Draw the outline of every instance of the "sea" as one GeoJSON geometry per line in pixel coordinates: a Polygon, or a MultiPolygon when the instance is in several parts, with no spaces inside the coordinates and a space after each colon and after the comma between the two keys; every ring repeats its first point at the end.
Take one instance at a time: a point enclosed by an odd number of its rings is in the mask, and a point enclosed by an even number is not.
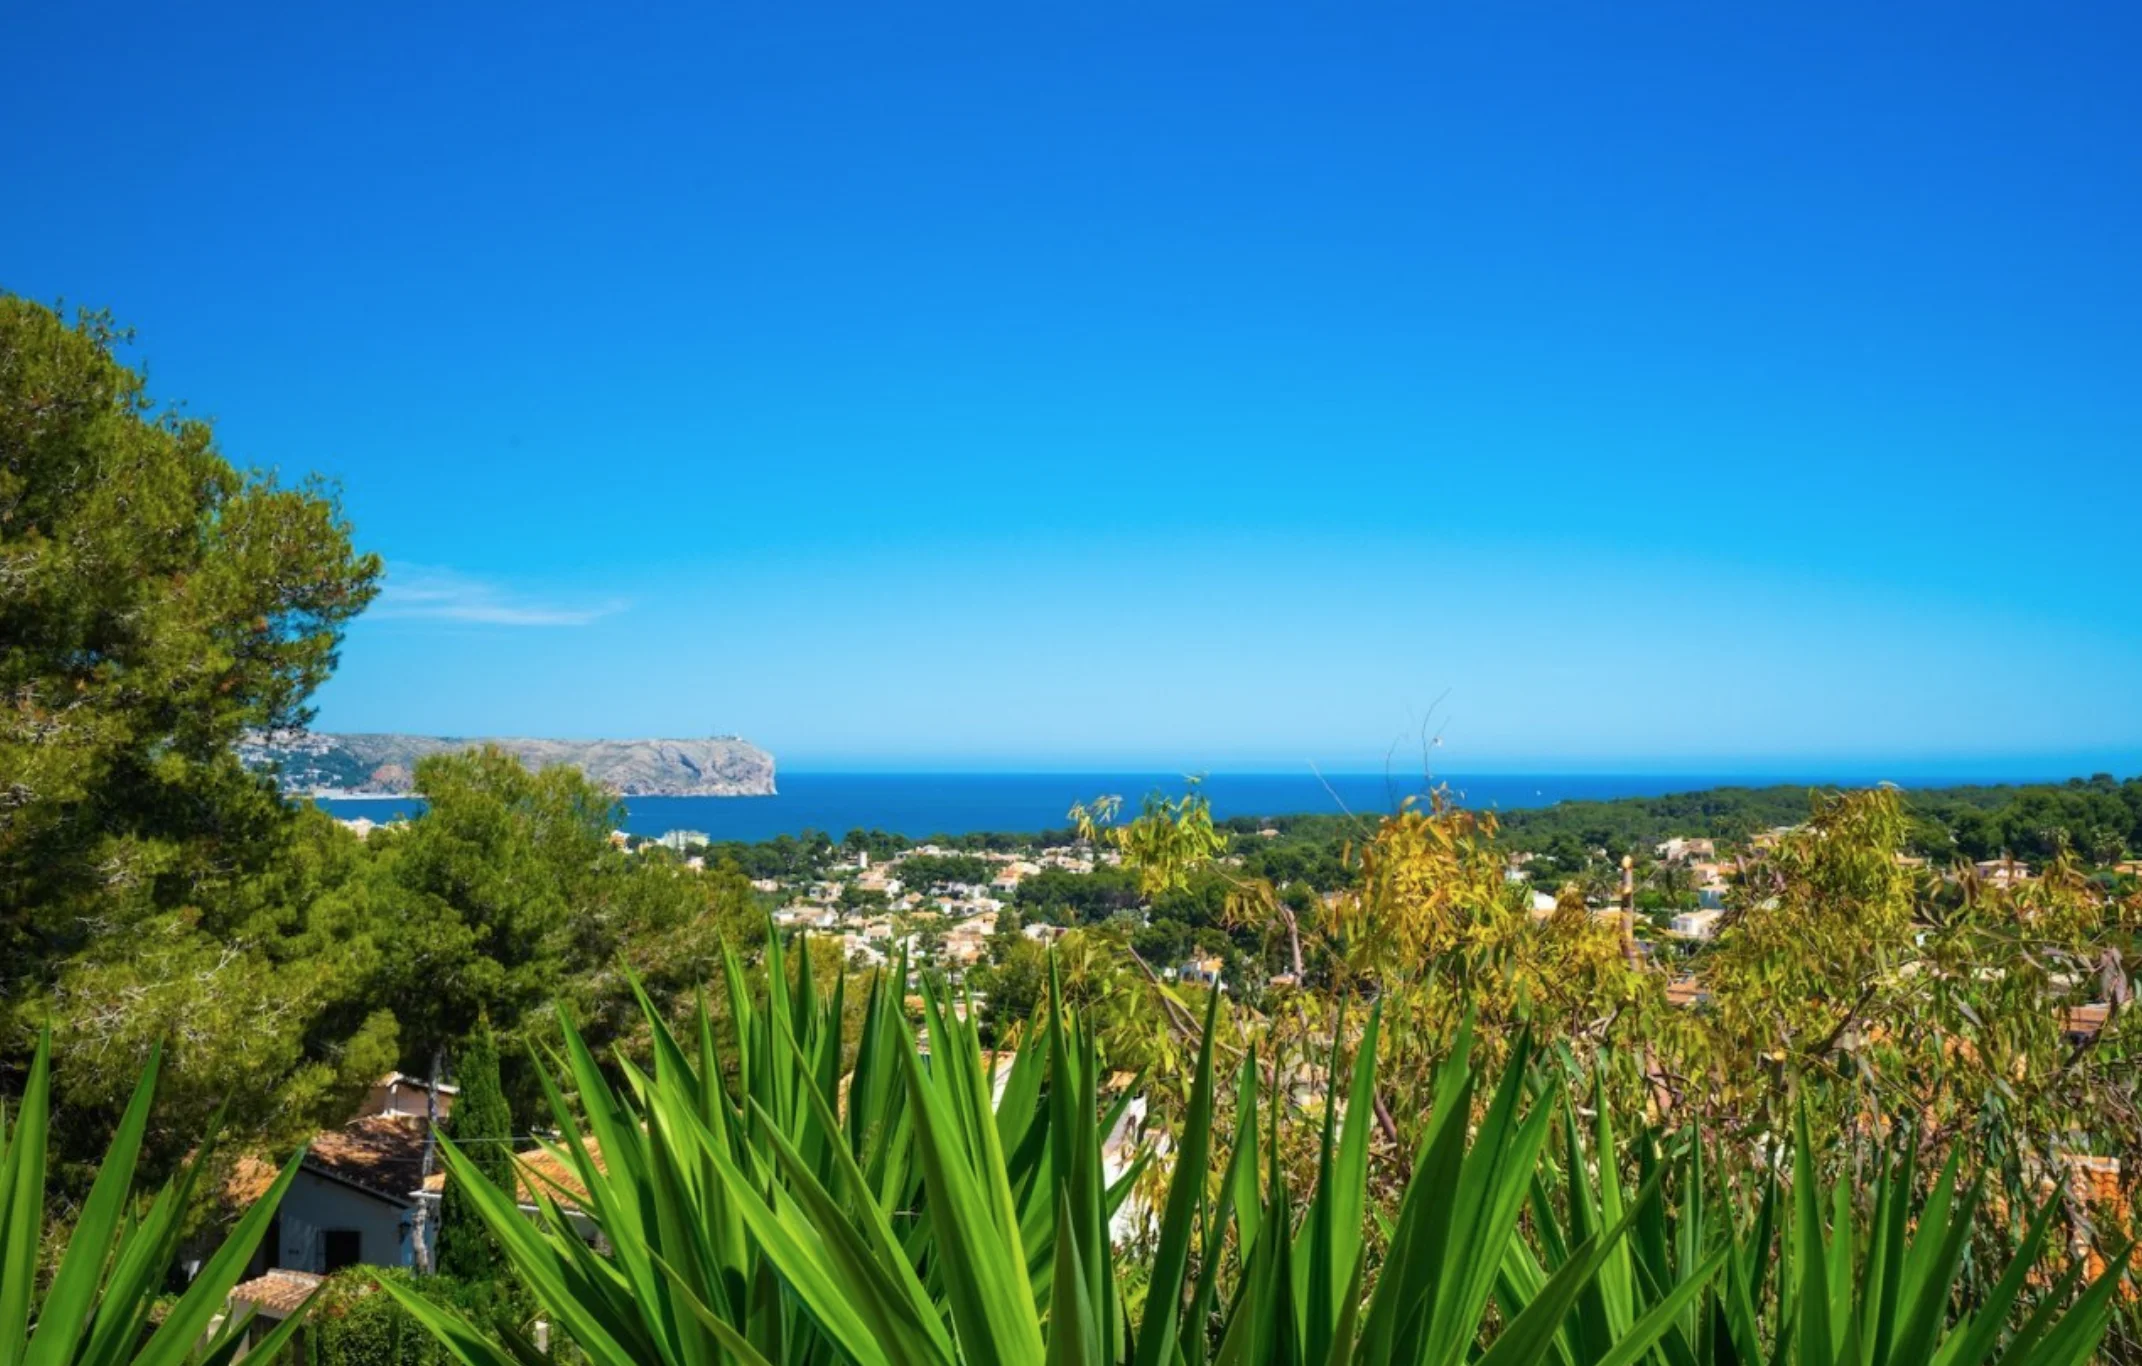
{"type": "MultiPolygon", "coordinates": [[[[851,829],[880,830],[914,839],[985,832],[1028,834],[1068,828],[1071,806],[1113,794],[1132,812],[1148,793],[1180,793],[1186,780],[1180,773],[929,773],[792,771],[777,776],[778,795],[755,797],[635,797],[623,802],[622,829],[653,837],[674,830],[697,831],[716,841],[758,842],[820,830],[838,838],[851,829]]],[[[1415,775],[1296,772],[1207,774],[1199,784],[1219,819],[1312,813],[1382,815],[1432,786],[1415,775]]],[[[1567,801],[1662,795],[1718,787],[1840,781],[1820,775],[1592,774],[1451,775],[1433,780],[1463,804],[1483,810],[1540,807],[1567,801]]],[[[321,798],[318,803],[339,817],[382,821],[412,816],[424,808],[420,798],[321,798]]]]}

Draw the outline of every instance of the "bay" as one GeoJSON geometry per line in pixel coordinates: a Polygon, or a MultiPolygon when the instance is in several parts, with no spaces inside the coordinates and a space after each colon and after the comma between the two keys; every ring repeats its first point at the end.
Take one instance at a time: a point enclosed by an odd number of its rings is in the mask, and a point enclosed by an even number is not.
{"type": "MultiPolygon", "coordinates": [[[[781,773],[778,795],[765,797],[638,797],[625,801],[622,829],[649,837],[677,829],[703,832],[717,841],[755,842],[817,829],[838,837],[851,829],[876,829],[913,838],[983,832],[1030,833],[1067,828],[1071,805],[1115,794],[1132,810],[1148,792],[1181,792],[1184,775],[1164,772],[1024,773],[804,772],[781,773]]],[[[1421,779],[1374,773],[1320,774],[1307,771],[1211,774],[1200,784],[1219,818],[1326,813],[1385,814],[1428,787],[1421,779]]],[[[1544,806],[1564,801],[1662,795],[1720,787],[1841,781],[1820,775],[1626,774],[1455,774],[1436,779],[1468,807],[1502,809],[1544,806]]],[[[417,798],[321,798],[320,804],[339,817],[382,821],[414,815],[424,804],[417,798]]]]}

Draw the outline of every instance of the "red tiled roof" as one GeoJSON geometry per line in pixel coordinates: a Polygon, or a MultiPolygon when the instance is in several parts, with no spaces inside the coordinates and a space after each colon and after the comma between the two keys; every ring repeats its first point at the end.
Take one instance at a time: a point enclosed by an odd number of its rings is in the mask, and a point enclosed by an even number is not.
{"type": "MultiPolygon", "coordinates": [[[[339,1129],[323,1131],[314,1137],[305,1156],[304,1167],[398,1203],[407,1204],[420,1183],[426,1124],[422,1116],[385,1114],[360,1117],[339,1129]]],[[[235,1209],[250,1206],[265,1195],[281,1170],[278,1165],[254,1154],[237,1157],[220,1190],[225,1201],[235,1209]]],[[[433,1182],[426,1181],[427,1188],[437,1188],[433,1182]]]]}
{"type": "Polygon", "coordinates": [[[229,1297],[234,1304],[251,1304],[265,1317],[284,1318],[301,1308],[322,1283],[323,1277],[310,1273],[286,1269],[272,1269],[259,1277],[233,1287],[229,1297]]]}
{"type": "Polygon", "coordinates": [[[360,1118],[337,1130],[325,1131],[316,1137],[305,1158],[307,1167],[389,1199],[406,1203],[421,1183],[422,1159],[426,1137],[426,1121],[419,1116],[376,1115],[360,1118]]]}
{"type": "MultiPolygon", "coordinates": [[[[588,1199],[586,1187],[571,1162],[569,1149],[564,1162],[543,1147],[516,1153],[517,1195],[522,1204],[539,1204],[543,1198],[553,1199],[569,1210],[583,1208],[588,1199]]],[[[598,1172],[608,1172],[599,1145],[593,1138],[583,1138],[584,1145],[598,1172]]]]}

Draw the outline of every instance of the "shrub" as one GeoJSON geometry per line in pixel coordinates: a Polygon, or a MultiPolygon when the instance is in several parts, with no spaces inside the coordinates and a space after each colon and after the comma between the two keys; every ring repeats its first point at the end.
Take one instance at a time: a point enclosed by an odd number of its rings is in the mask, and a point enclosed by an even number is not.
{"type": "Polygon", "coordinates": [[[304,1348],[291,1354],[303,1366],[448,1366],[454,1359],[451,1353],[405,1309],[395,1294],[383,1293],[383,1286],[459,1312],[501,1338],[518,1331],[525,1306],[502,1284],[484,1280],[466,1280],[444,1275],[417,1277],[404,1268],[351,1267],[328,1278],[314,1298],[304,1348]]]}

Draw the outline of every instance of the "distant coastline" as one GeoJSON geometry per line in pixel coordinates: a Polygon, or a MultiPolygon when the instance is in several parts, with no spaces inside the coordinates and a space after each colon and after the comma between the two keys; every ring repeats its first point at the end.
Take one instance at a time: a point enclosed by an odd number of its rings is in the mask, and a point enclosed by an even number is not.
{"type": "Polygon", "coordinates": [[[408,735],[395,733],[333,733],[306,731],[250,734],[238,745],[241,760],[255,770],[274,774],[286,793],[328,800],[360,800],[408,797],[414,790],[416,768],[426,757],[486,746],[502,749],[534,770],[563,765],[577,768],[594,782],[628,796],[722,797],[771,796],[776,792],[773,756],[736,736],[673,739],[583,740],[408,735]]]}
{"type": "MultiPolygon", "coordinates": [[[[1120,795],[1132,812],[1148,792],[1182,790],[1180,772],[998,773],[843,773],[804,771],[785,774],[779,791],[758,802],[685,796],[624,796],[621,826],[629,833],[653,837],[678,829],[704,832],[717,841],[761,842],[818,829],[839,838],[851,829],[878,830],[914,838],[984,833],[1027,834],[1066,829],[1070,805],[1104,795],[1120,795]]],[[[1578,802],[1776,786],[1819,787],[1870,785],[1863,779],[1833,775],[1675,774],[1519,774],[1447,775],[1452,798],[1474,809],[1514,811],[1578,802]]],[[[1423,783],[1374,773],[1212,773],[1201,785],[1219,818],[1343,813],[1372,819],[1423,793],[1423,783]]],[[[322,806],[379,821],[385,794],[367,793],[354,798],[320,798],[322,806]]],[[[1899,777],[1906,789],[1944,787],[1971,782],[1971,778],[1947,774],[1919,779],[1899,777]]],[[[420,797],[400,795],[401,815],[422,810],[420,797]]]]}
{"type": "Polygon", "coordinates": [[[405,801],[413,794],[401,793],[355,791],[335,789],[293,790],[285,787],[285,796],[318,801],[336,801],[343,802],[376,801],[382,802],[405,801]]]}

